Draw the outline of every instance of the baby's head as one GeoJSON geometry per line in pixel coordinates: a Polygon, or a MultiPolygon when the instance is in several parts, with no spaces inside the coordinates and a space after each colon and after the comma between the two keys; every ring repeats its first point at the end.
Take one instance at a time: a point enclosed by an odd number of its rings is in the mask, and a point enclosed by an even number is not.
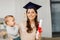
{"type": "Polygon", "coordinates": [[[15,20],[14,16],[10,15],[6,15],[8,16],[5,16],[5,24],[9,26],[14,26],[15,24],[15,20]]]}

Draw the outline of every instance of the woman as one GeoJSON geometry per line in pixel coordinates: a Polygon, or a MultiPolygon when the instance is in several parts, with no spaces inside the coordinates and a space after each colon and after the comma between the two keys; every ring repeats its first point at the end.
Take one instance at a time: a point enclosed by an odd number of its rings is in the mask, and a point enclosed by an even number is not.
{"type": "MultiPolygon", "coordinates": [[[[21,31],[21,34],[20,32],[21,36],[21,40],[36,40],[36,30],[37,32],[39,22],[37,20],[38,13],[37,15],[37,8],[38,10],[41,6],[35,4],[31,2],[28,3],[28,4],[23,7],[23,8],[28,9],[26,11],[27,21],[20,25],[21,29],[20,27],[21,31]]],[[[41,35],[42,34],[38,35],[41,36],[41,35]]],[[[39,40],[41,38],[37,39],[39,40]]]]}

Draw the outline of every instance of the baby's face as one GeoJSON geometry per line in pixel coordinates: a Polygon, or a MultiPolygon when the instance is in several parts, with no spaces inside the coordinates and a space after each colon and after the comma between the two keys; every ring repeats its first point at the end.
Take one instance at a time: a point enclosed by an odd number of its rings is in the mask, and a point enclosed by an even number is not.
{"type": "Polygon", "coordinates": [[[15,25],[15,21],[13,17],[8,17],[7,20],[8,18],[7,25],[10,26],[14,26],[15,25]]]}

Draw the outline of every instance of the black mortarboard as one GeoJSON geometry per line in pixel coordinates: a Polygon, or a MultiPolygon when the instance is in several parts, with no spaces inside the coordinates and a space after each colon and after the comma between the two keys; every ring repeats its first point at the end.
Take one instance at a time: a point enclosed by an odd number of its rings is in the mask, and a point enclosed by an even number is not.
{"type": "Polygon", "coordinates": [[[23,8],[27,9],[31,8],[36,9],[36,10],[40,8],[41,6],[33,3],[31,2],[30,2],[23,7],[23,8]]]}

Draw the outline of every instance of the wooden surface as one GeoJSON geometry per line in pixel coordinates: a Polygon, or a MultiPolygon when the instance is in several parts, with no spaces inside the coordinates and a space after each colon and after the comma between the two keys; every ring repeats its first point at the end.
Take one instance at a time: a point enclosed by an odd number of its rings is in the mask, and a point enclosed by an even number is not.
{"type": "Polygon", "coordinates": [[[60,37],[55,37],[53,38],[42,38],[42,40],[60,40],[60,37]]]}

